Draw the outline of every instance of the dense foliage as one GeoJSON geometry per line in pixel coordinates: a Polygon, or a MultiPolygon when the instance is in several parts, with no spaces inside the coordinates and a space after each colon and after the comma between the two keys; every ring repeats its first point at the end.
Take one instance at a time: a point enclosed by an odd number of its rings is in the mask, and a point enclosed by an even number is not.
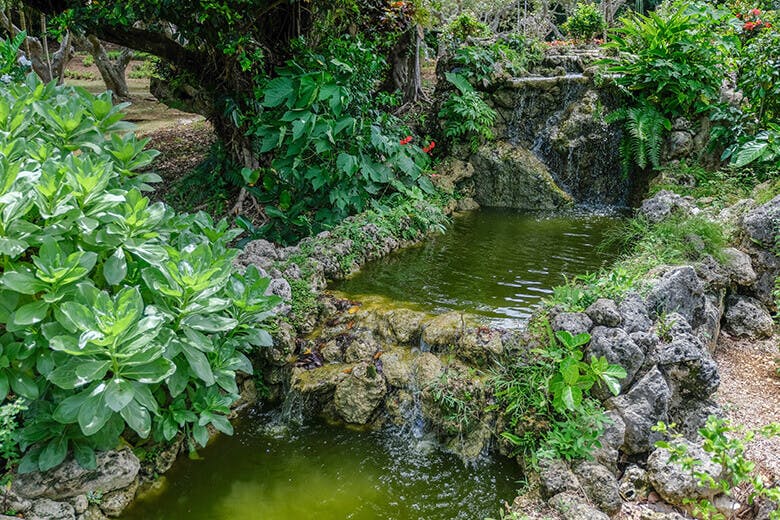
{"type": "Polygon", "coordinates": [[[626,377],[625,369],[611,364],[603,357],[584,360],[583,348],[591,339],[587,333],[574,336],[564,330],[552,334],[549,324],[545,324],[548,341],[547,346],[530,352],[530,359],[518,359],[504,367],[493,379],[497,404],[507,422],[508,430],[502,434],[529,461],[537,457],[573,459],[587,458],[598,442],[606,421],[601,405],[590,393],[595,386],[602,386],[616,396],[620,391],[620,380],[626,377]]]}
{"type": "Polygon", "coordinates": [[[587,2],[579,2],[573,13],[564,23],[561,28],[571,37],[578,40],[590,40],[602,35],[606,28],[606,23],[603,13],[595,4],[587,2]]]}
{"type": "Polygon", "coordinates": [[[10,85],[0,92],[0,260],[3,269],[0,279],[0,399],[27,405],[17,439],[23,456],[20,472],[57,467],[70,451],[83,466],[95,465],[95,451],[115,447],[121,435],[170,441],[182,431],[193,445],[207,443],[209,425],[226,433],[233,431],[226,416],[238,393],[236,372],[253,373],[245,352],[270,343],[270,335],[260,327],[279,299],[265,294],[269,282],[250,267],[243,276],[233,272],[232,261],[238,252],[228,246],[238,233],[204,214],[180,215],[142,195],[156,175],[141,172],[157,154],[145,149],[146,141],[137,139],[122,120],[122,105],[113,105],[110,93],[94,97],[83,90],[42,84],[31,74],[23,83],[10,85]]]}

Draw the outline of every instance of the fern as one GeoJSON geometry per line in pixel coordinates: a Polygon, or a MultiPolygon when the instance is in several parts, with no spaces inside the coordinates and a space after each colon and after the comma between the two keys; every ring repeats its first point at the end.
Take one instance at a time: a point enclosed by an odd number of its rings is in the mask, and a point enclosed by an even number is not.
{"type": "Polygon", "coordinates": [[[479,92],[475,91],[469,82],[462,76],[455,74],[447,73],[445,78],[457,88],[460,93],[452,92],[443,105],[439,115],[444,121],[444,132],[446,137],[451,139],[462,137],[468,137],[472,151],[476,151],[481,140],[491,140],[494,136],[492,128],[497,116],[496,112],[486,104],[479,92]]]}
{"type": "Polygon", "coordinates": [[[626,173],[632,162],[642,169],[646,168],[648,164],[658,168],[660,163],[664,134],[671,130],[671,122],[653,106],[646,105],[638,107],[618,109],[607,115],[604,120],[609,124],[622,122],[625,132],[620,148],[624,171],[626,173]]]}

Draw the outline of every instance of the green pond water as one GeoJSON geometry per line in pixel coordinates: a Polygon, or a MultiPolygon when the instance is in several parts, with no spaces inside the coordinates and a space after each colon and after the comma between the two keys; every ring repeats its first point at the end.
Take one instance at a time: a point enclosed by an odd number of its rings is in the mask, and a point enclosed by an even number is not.
{"type": "Polygon", "coordinates": [[[484,318],[498,326],[514,326],[527,320],[540,301],[551,294],[554,286],[562,284],[566,277],[595,271],[614,260],[616,253],[601,246],[608,231],[620,222],[618,217],[587,214],[560,216],[539,216],[504,210],[484,209],[455,218],[447,232],[436,236],[418,246],[402,250],[365,266],[352,278],[332,284],[331,289],[351,299],[381,297],[395,305],[433,312],[456,310],[468,312],[484,318]]]}
{"type": "Polygon", "coordinates": [[[389,432],[360,432],[322,425],[310,425],[274,436],[255,426],[266,420],[250,415],[238,423],[234,437],[220,437],[214,444],[199,452],[202,460],[180,459],[164,477],[169,484],[163,493],[153,498],[138,501],[122,518],[126,520],[431,520],[483,520],[486,516],[497,517],[502,500],[511,501],[516,495],[519,467],[508,460],[487,460],[474,467],[467,467],[456,457],[432,448],[431,444],[389,432]]]}

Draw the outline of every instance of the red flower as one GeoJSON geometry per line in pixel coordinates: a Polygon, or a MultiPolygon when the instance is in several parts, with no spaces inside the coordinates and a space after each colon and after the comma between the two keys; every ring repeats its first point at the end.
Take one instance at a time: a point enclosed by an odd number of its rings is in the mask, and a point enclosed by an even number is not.
{"type": "Polygon", "coordinates": [[[756,8],[755,8],[751,10],[751,14],[755,16],[759,16],[761,14],[761,10],[756,8]]]}
{"type": "Polygon", "coordinates": [[[753,22],[746,22],[743,27],[743,29],[749,31],[753,30],[756,26],[757,25],[753,22]]]}
{"type": "Polygon", "coordinates": [[[431,141],[431,143],[429,143],[429,145],[424,148],[423,147],[423,152],[428,153],[430,153],[435,147],[435,142],[431,141]]]}
{"type": "Polygon", "coordinates": [[[768,29],[770,29],[772,26],[772,24],[770,23],[764,23],[764,27],[768,29]]]}
{"type": "Polygon", "coordinates": [[[736,18],[741,19],[743,15],[741,14],[743,13],[736,13],[736,18]]]}
{"type": "Polygon", "coordinates": [[[410,135],[405,138],[399,141],[401,145],[406,145],[410,143],[412,141],[413,137],[410,135]]]}

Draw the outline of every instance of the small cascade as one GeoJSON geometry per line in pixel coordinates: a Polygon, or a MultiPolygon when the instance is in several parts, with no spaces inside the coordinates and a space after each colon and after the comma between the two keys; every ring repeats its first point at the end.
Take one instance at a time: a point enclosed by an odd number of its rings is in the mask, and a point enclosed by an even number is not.
{"type": "Polygon", "coordinates": [[[508,137],[511,143],[529,150],[546,165],[556,183],[579,203],[594,205],[625,205],[629,194],[629,182],[621,173],[620,145],[621,131],[603,122],[603,115],[609,111],[612,101],[609,93],[596,89],[590,78],[580,73],[571,72],[561,76],[517,78],[510,83],[515,92],[516,104],[507,128],[508,137]]]}

